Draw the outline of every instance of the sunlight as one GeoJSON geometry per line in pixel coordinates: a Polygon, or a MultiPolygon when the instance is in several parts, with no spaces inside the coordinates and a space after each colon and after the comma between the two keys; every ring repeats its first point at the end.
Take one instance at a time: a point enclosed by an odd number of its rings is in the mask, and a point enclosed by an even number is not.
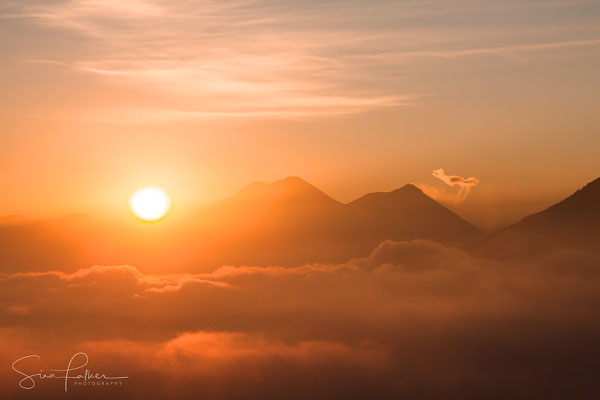
{"type": "Polygon", "coordinates": [[[149,186],[138,190],[133,194],[129,200],[130,207],[136,217],[146,222],[154,222],[163,218],[169,210],[171,206],[171,202],[169,196],[161,187],[149,186]]]}

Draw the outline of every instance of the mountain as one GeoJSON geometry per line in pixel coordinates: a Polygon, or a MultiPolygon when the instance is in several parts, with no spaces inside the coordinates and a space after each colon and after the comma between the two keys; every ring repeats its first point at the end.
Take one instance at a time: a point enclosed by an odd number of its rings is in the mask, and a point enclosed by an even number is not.
{"type": "Polygon", "coordinates": [[[429,197],[412,184],[387,193],[370,193],[348,204],[338,202],[307,182],[297,177],[290,177],[271,183],[255,182],[245,187],[227,199],[202,209],[178,222],[170,217],[158,224],[133,224],[110,222],[77,215],[66,218],[0,227],[0,262],[4,271],[52,269],[60,265],[63,270],[99,264],[127,264],[136,266],[146,271],[205,271],[223,265],[279,265],[288,266],[319,262],[343,262],[352,258],[366,256],[376,245],[385,240],[409,240],[422,238],[457,244],[469,243],[482,236],[481,231],[429,197]]]}
{"type": "Polygon", "coordinates": [[[348,204],[340,203],[298,177],[289,177],[271,184],[261,183],[251,184],[230,198],[206,211],[206,215],[217,216],[212,234],[213,239],[203,245],[196,259],[213,264],[297,265],[303,263],[326,262],[343,262],[351,258],[365,256],[383,240],[408,240],[422,238],[457,244],[468,243],[482,236],[481,231],[429,197],[412,184],[387,193],[370,193],[348,204]]]}
{"type": "Polygon", "coordinates": [[[290,176],[270,184],[263,182],[255,182],[250,184],[243,188],[231,197],[225,201],[226,203],[241,202],[270,203],[281,203],[286,202],[298,205],[303,202],[314,203],[318,203],[327,206],[339,205],[340,203],[333,199],[317,188],[299,177],[290,176]]]}
{"type": "Polygon", "coordinates": [[[319,258],[332,259],[340,252],[330,233],[333,226],[342,219],[343,204],[333,199],[312,185],[297,177],[289,177],[270,184],[259,182],[250,184],[226,200],[206,208],[194,219],[200,222],[200,228],[194,233],[195,243],[189,246],[198,249],[188,263],[204,267],[228,264],[244,264],[263,265],[267,264],[288,265],[319,261],[319,258]]]}
{"type": "Polygon", "coordinates": [[[599,177],[560,202],[542,211],[526,217],[520,221],[489,236],[474,244],[473,249],[477,254],[498,258],[525,258],[541,254],[553,249],[571,249],[600,252],[598,240],[600,236],[600,179],[599,177]]]}
{"type": "Polygon", "coordinates": [[[373,247],[385,239],[401,240],[411,240],[415,238],[425,238],[447,243],[460,244],[472,241],[482,236],[482,232],[477,228],[423,193],[420,189],[411,183],[393,191],[384,193],[370,193],[348,204],[349,216],[357,222],[356,232],[361,232],[361,240],[369,242],[369,246],[373,247]]]}
{"type": "Polygon", "coordinates": [[[197,216],[198,220],[219,230],[235,231],[252,227],[263,227],[270,226],[282,229],[304,223],[315,218],[338,212],[342,204],[327,195],[309,183],[297,177],[289,177],[269,184],[262,182],[255,182],[243,188],[232,196],[223,201],[206,208],[197,216]]]}

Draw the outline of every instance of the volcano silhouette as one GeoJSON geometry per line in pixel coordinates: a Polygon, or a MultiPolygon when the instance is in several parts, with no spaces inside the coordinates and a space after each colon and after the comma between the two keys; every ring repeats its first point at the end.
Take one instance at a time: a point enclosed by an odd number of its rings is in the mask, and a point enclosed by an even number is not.
{"type": "Polygon", "coordinates": [[[570,249],[594,252],[600,252],[600,246],[598,242],[600,235],[600,179],[599,177],[560,202],[540,212],[528,216],[514,224],[482,239],[474,244],[473,249],[477,254],[499,258],[523,258],[532,257],[551,250],[564,249],[570,249]]]}
{"type": "Polygon", "coordinates": [[[124,225],[81,215],[42,221],[6,224],[0,226],[0,262],[4,271],[62,269],[71,270],[92,265],[130,264],[144,270],[161,271],[176,270],[203,271],[226,264],[266,265],[270,264],[288,266],[317,262],[342,262],[354,257],[366,256],[379,242],[386,240],[430,239],[455,244],[469,243],[483,235],[481,231],[410,184],[387,193],[371,193],[347,204],[336,201],[309,183],[297,177],[289,177],[269,184],[261,182],[252,183],[225,200],[202,209],[185,220],[176,224],[165,221],[152,226],[124,225]]]}

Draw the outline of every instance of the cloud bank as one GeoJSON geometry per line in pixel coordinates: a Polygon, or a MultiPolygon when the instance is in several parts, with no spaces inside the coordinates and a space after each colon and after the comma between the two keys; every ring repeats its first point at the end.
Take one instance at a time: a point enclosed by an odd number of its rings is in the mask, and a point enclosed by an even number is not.
{"type": "MultiPolygon", "coordinates": [[[[125,387],[109,389],[113,399],[158,395],[165,398],[362,398],[369,396],[384,398],[442,399],[587,397],[596,390],[596,360],[600,359],[600,322],[596,316],[600,300],[600,258],[583,252],[561,251],[527,262],[507,263],[476,258],[459,249],[424,240],[408,242],[383,242],[367,257],[340,264],[314,264],[291,268],[276,267],[225,266],[205,274],[147,275],[130,266],[97,266],[68,274],[60,272],[2,274],[0,278],[0,362],[8,365],[25,354],[39,354],[41,359],[26,368],[45,368],[65,364],[74,352],[86,351],[92,368],[131,376],[125,387]]],[[[22,395],[16,372],[4,368],[0,375],[3,390],[16,398],[22,395]]],[[[65,395],[50,382],[42,382],[28,396],[51,398],[65,395]]],[[[102,397],[106,394],[75,388],[81,397],[102,397]]]]}

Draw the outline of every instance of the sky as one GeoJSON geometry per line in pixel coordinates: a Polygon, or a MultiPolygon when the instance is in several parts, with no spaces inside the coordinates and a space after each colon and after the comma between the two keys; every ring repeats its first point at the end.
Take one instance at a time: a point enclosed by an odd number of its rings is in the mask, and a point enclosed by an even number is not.
{"type": "Polygon", "coordinates": [[[391,190],[412,182],[483,229],[492,230],[557,202],[599,175],[600,81],[600,4],[595,1],[353,1],[210,1],[79,0],[57,1],[6,0],[0,3],[0,149],[1,215],[52,216],[70,212],[109,213],[127,207],[127,197],[142,185],[163,185],[177,204],[190,206],[220,200],[252,181],[273,181],[289,175],[300,176],[338,200],[348,202],[368,192],[391,190]],[[433,174],[439,169],[478,184],[452,186],[433,174]]]}

